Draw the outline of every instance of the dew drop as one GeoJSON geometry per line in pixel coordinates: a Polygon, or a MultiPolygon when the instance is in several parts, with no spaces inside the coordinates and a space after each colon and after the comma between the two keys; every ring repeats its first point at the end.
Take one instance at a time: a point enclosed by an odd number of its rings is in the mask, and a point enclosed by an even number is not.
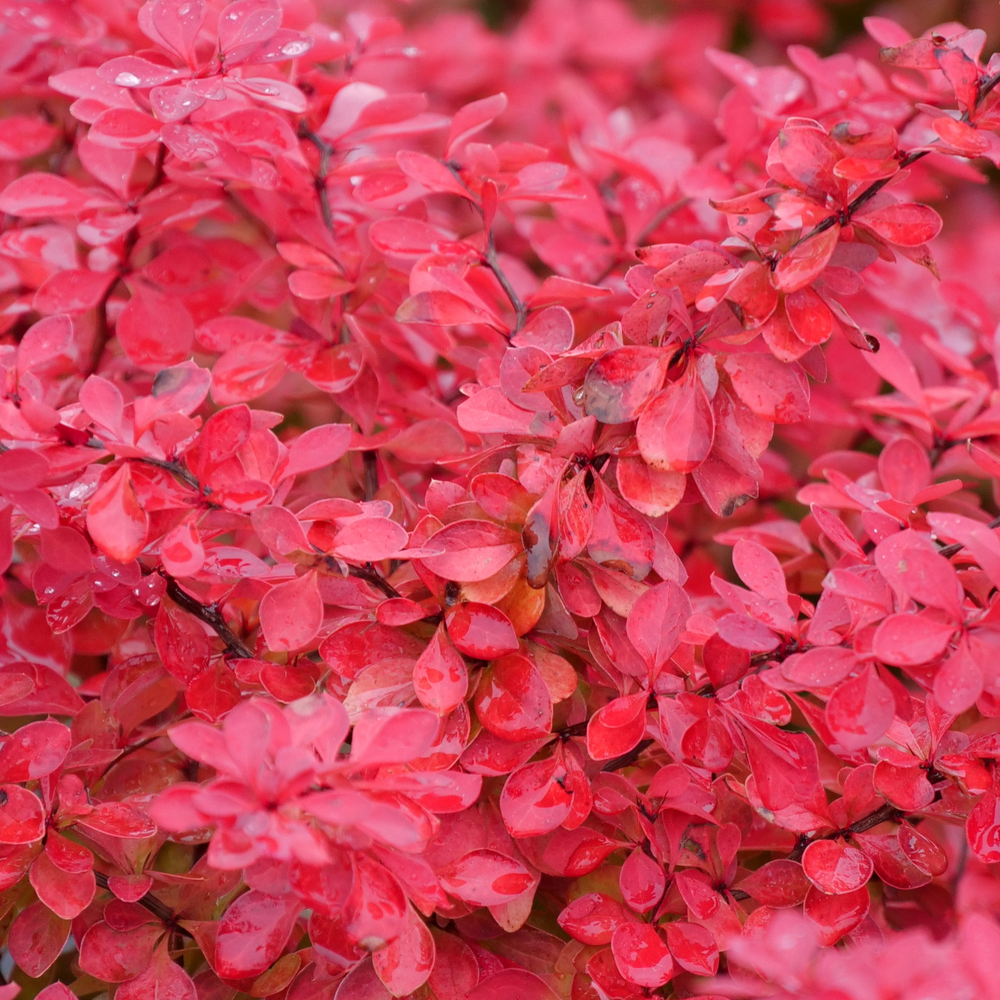
{"type": "Polygon", "coordinates": [[[291,57],[298,56],[308,51],[309,47],[308,43],[301,41],[295,41],[284,45],[281,49],[282,54],[291,57]]]}
{"type": "Polygon", "coordinates": [[[138,86],[141,82],[139,77],[132,73],[128,72],[122,72],[117,75],[114,82],[117,86],[130,87],[138,86]]]}
{"type": "Polygon", "coordinates": [[[583,388],[581,387],[574,392],[573,397],[574,402],[579,405],[583,403],[585,394],[583,388]]]}

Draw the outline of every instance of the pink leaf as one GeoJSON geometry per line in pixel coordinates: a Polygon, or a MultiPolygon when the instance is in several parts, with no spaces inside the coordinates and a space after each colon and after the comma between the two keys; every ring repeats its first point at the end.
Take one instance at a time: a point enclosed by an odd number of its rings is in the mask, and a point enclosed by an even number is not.
{"type": "Polygon", "coordinates": [[[289,651],[303,648],[314,638],[323,621],[323,604],[319,589],[316,571],[311,570],[304,575],[272,587],[262,599],[260,605],[261,626],[269,647],[273,650],[289,651]]]}

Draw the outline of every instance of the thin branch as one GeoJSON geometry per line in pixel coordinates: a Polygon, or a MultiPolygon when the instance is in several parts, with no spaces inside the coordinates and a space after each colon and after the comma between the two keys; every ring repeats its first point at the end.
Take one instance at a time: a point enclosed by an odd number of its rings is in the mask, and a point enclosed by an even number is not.
{"type": "Polygon", "coordinates": [[[373,500],[379,488],[378,469],[377,463],[378,457],[376,450],[367,450],[362,453],[363,464],[364,480],[363,488],[365,500],[369,502],[373,500]]]}
{"type": "Polygon", "coordinates": [[[865,832],[884,822],[901,820],[906,816],[905,812],[886,802],[885,804],[866,816],[856,821],[843,830],[838,830],[833,832],[812,837],[801,837],[795,848],[787,856],[788,860],[800,861],[805,850],[812,842],[819,840],[830,839],[865,832]]]}
{"type": "MultiPolygon", "coordinates": [[[[491,270],[506,294],[515,313],[515,333],[522,328],[527,316],[527,308],[523,303],[500,266],[497,259],[492,228],[487,233],[487,247],[484,259],[485,265],[491,270]]],[[[470,191],[460,174],[456,164],[450,161],[440,161],[466,192],[466,196],[474,208],[485,218],[482,206],[470,191]]]]}
{"type": "Polygon", "coordinates": [[[136,460],[165,470],[177,476],[190,486],[200,494],[202,493],[202,488],[200,482],[192,473],[179,463],[174,461],[168,461],[147,457],[141,457],[136,460]]]}
{"type": "MultiPolygon", "coordinates": [[[[798,240],[797,244],[831,228],[836,223],[847,224],[853,215],[889,183],[896,175],[878,180],[851,201],[844,212],[831,216],[820,223],[805,236],[798,240]]],[[[1000,84],[1000,72],[990,77],[980,80],[975,107],[978,108],[988,94],[1000,84]]],[[[900,160],[900,170],[904,169],[926,156],[934,150],[925,149],[920,151],[910,152],[900,160]]],[[[971,115],[967,111],[961,118],[968,123],[971,115]]]]}
{"type": "MultiPolygon", "coordinates": [[[[991,76],[979,80],[977,91],[977,98],[975,104],[975,108],[979,107],[988,95],[993,90],[1000,84],[1000,71],[991,76]]],[[[970,116],[967,111],[963,116],[963,121],[968,121],[970,116]]]]}
{"type": "Polygon", "coordinates": [[[605,762],[600,769],[604,772],[616,771],[621,768],[634,764],[645,750],[655,742],[651,739],[641,740],[631,751],[605,762]]]}
{"type": "MultiPolygon", "coordinates": [[[[939,551],[940,555],[950,558],[956,554],[964,548],[964,544],[956,542],[943,547],[939,551]]],[[[990,530],[1000,528],[1000,515],[991,521],[987,526],[990,530]]]]}
{"type": "Polygon", "coordinates": [[[667,218],[691,204],[692,199],[688,197],[683,197],[662,208],[637,236],[635,242],[636,246],[641,246],[667,218]]]}
{"type": "Polygon", "coordinates": [[[403,596],[386,580],[377,572],[370,563],[363,567],[349,566],[349,575],[358,578],[377,588],[389,598],[399,598],[403,596]]]}
{"type": "MultiPolygon", "coordinates": [[[[194,937],[176,922],[172,909],[148,891],[144,896],[137,900],[139,904],[176,931],[189,937],[194,937]]],[[[109,877],[95,870],[94,874],[97,885],[102,889],[109,889],[109,877]]]]}
{"type": "Polygon", "coordinates": [[[308,127],[304,121],[299,124],[299,136],[309,141],[319,152],[319,165],[314,184],[319,201],[322,215],[326,227],[333,233],[334,229],[331,208],[326,183],[329,172],[330,162],[335,148],[325,141],[308,127]]]}
{"type": "Polygon", "coordinates": [[[515,313],[515,333],[523,327],[527,316],[527,308],[523,303],[500,266],[497,259],[492,230],[488,234],[485,258],[486,266],[493,272],[508,298],[515,313]]]}
{"type": "Polygon", "coordinates": [[[167,595],[179,606],[210,626],[224,642],[230,655],[240,658],[252,659],[255,655],[231,629],[217,607],[205,605],[183,590],[174,578],[167,576],[167,595]]]}
{"type": "MultiPolygon", "coordinates": [[[[829,216],[796,242],[796,245],[831,228],[838,223],[845,225],[849,223],[854,214],[868,202],[892,180],[894,176],[877,180],[852,200],[843,212],[829,216]]],[[[909,153],[900,162],[900,169],[904,169],[926,156],[931,151],[922,149],[922,151],[909,153]]]]}

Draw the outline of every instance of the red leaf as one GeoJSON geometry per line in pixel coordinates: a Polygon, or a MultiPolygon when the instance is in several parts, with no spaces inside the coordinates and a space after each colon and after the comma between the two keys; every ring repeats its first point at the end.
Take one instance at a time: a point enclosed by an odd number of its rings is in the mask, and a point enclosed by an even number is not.
{"type": "Polygon", "coordinates": [[[436,738],[439,727],[438,719],[431,713],[421,709],[381,709],[368,712],[355,725],[352,739],[351,762],[358,767],[367,767],[376,764],[405,762],[425,756],[436,738]]]}
{"type": "Polygon", "coordinates": [[[55,866],[46,851],[36,857],[28,872],[28,878],[39,899],[54,913],[65,920],[70,920],[82,913],[89,906],[97,887],[93,871],[89,869],[83,872],[65,872],[55,866]]]}
{"type": "Polygon", "coordinates": [[[941,664],[934,678],[933,690],[935,700],[947,712],[955,716],[960,715],[974,705],[983,691],[984,678],[980,666],[970,652],[967,641],[963,635],[956,649],[941,664]]]}
{"type": "Polygon", "coordinates": [[[947,648],[955,631],[954,625],[923,615],[899,614],[889,616],[881,622],[874,636],[873,649],[879,660],[890,665],[904,667],[915,666],[938,659],[947,648]]]}
{"type": "Polygon", "coordinates": [[[443,625],[438,626],[427,647],[418,659],[413,668],[413,684],[416,695],[422,705],[443,717],[448,715],[465,699],[468,689],[468,673],[463,659],[450,641],[443,625]]]}
{"type": "Polygon", "coordinates": [[[79,961],[83,970],[98,979],[106,982],[119,983],[137,977],[146,968],[151,960],[155,944],[163,934],[163,928],[159,921],[134,924],[121,930],[114,930],[102,920],[90,925],[80,942],[79,961]]]}
{"type": "Polygon", "coordinates": [[[474,304],[454,293],[442,290],[420,292],[404,301],[395,314],[396,321],[400,323],[425,323],[443,326],[454,326],[468,324],[483,324],[491,326],[498,330],[503,330],[507,328],[498,316],[483,305],[474,304]]]}
{"type": "Polygon", "coordinates": [[[20,786],[10,784],[0,786],[0,844],[29,844],[39,840],[45,835],[45,813],[39,798],[20,786]]]}
{"type": "Polygon", "coordinates": [[[589,755],[595,760],[606,760],[625,754],[640,742],[646,731],[646,705],[649,695],[645,690],[634,694],[617,698],[603,706],[591,716],[587,729],[587,747],[589,755]]]}
{"type": "Polygon", "coordinates": [[[965,826],[965,832],[970,847],[977,858],[986,864],[992,864],[1000,861],[1000,803],[998,799],[996,778],[990,787],[968,815],[965,826]]]}
{"type": "Polygon", "coordinates": [[[668,581],[652,587],[640,596],[633,606],[626,623],[626,629],[629,640],[644,659],[650,671],[650,678],[654,679],[665,668],[678,644],[680,634],[691,614],[691,606],[688,597],[676,583],[668,581]]]}
{"type": "MultiPolygon", "coordinates": [[[[233,671],[221,663],[217,663],[215,667],[202,671],[187,686],[185,692],[185,700],[188,707],[196,717],[213,723],[218,721],[239,704],[241,696],[240,685],[233,671]]],[[[307,692],[302,690],[301,694],[312,693],[311,683],[307,692]]],[[[307,675],[305,670],[300,673],[307,675]]],[[[264,682],[267,687],[266,677],[264,682]]]]}
{"type": "Polygon", "coordinates": [[[819,788],[819,767],[817,749],[806,733],[785,732],[763,724],[741,718],[740,725],[747,747],[747,755],[760,799],[769,810],[776,811],[797,803],[810,801],[819,788]]]}
{"type": "Polygon", "coordinates": [[[87,203],[87,195],[77,185],[62,177],[51,173],[28,173],[11,182],[0,194],[0,211],[30,219],[75,215],[82,211],[87,203]]]}
{"type": "Polygon", "coordinates": [[[823,688],[835,686],[849,676],[856,666],[857,656],[852,650],[841,647],[816,647],[801,654],[794,654],[786,659],[781,666],[781,673],[788,681],[806,688],[823,688]]]}
{"type": "Polygon", "coordinates": [[[489,605],[473,602],[464,602],[447,612],[445,622],[449,637],[460,652],[473,658],[489,660],[518,650],[518,641],[510,619],[501,611],[489,605]]]}
{"type": "Polygon", "coordinates": [[[583,387],[583,404],[585,412],[608,424],[626,423],[636,418],[643,406],[661,386],[670,360],[670,352],[655,348],[629,346],[610,351],[597,360],[587,373],[583,387]]]}
{"type": "Polygon", "coordinates": [[[427,983],[438,1000],[464,1000],[465,996],[479,982],[479,967],[472,949],[457,934],[445,933],[432,927],[432,934],[435,944],[435,962],[427,983]]]}
{"type": "Polygon", "coordinates": [[[73,743],[69,727],[55,721],[47,720],[27,724],[8,737],[0,748],[0,782],[24,782],[42,777],[56,770],[63,762],[73,743]]]}
{"type": "Polygon", "coordinates": [[[840,684],[827,703],[825,717],[831,732],[841,746],[850,751],[857,750],[870,746],[884,735],[892,721],[895,713],[895,700],[892,693],[871,665],[865,665],[856,677],[840,684]]]}
{"type": "Polygon", "coordinates": [[[446,156],[451,157],[474,135],[488,125],[505,110],[509,101],[503,92],[481,99],[462,106],[453,116],[446,144],[446,156]]]}
{"type": "Polygon", "coordinates": [[[620,874],[620,887],[624,901],[634,912],[645,913],[654,908],[662,897],[666,887],[666,880],[662,867],[657,863],[641,848],[637,847],[624,862],[620,874]]]}
{"type": "Polygon", "coordinates": [[[840,840],[823,840],[814,841],[808,845],[802,857],[802,867],[809,880],[824,893],[840,895],[855,891],[867,883],[873,872],[872,862],[864,853],[840,840]]]}
{"type": "Polygon", "coordinates": [[[939,234],[943,224],[941,218],[935,210],[925,205],[912,203],[888,205],[869,212],[856,215],[853,220],[856,224],[871,230],[891,244],[906,247],[916,247],[928,242],[939,234]]]}
{"type": "Polygon", "coordinates": [[[867,915],[870,907],[870,899],[867,887],[863,887],[847,893],[838,895],[827,895],[814,887],[809,890],[804,903],[804,913],[817,927],[819,931],[820,943],[830,947],[859,925],[867,915]]]}
{"type": "Polygon", "coordinates": [[[653,398],[640,415],[636,430],[636,438],[642,458],[655,469],[685,473],[697,468],[708,456],[714,439],[715,427],[711,405],[700,379],[685,379],[670,384],[653,398]]]}
{"type": "Polygon", "coordinates": [[[948,867],[948,857],[938,843],[905,821],[896,832],[903,851],[911,863],[932,876],[936,877],[944,874],[948,867]]]}
{"type": "Polygon", "coordinates": [[[735,887],[747,892],[752,898],[763,905],[774,907],[787,907],[799,905],[803,900],[810,886],[800,863],[787,859],[779,858],[768,862],[735,884],[735,887]]]}
{"type": "Polygon", "coordinates": [[[612,950],[617,969],[626,981],[653,990],[664,985],[678,971],[664,942],[653,925],[627,920],[617,927],[612,938],[612,950]]]}
{"type": "Polygon", "coordinates": [[[781,258],[773,275],[774,286],[781,292],[792,293],[810,285],[826,267],[839,241],[840,226],[836,224],[823,232],[800,242],[781,258]]]}
{"type": "Polygon", "coordinates": [[[525,740],[548,735],[552,725],[552,701],[547,686],[533,663],[525,656],[518,654],[507,654],[496,659],[484,673],[477,689],[474,701],[477,714],[484,726],[496,735],[511,740],[525,740]]]}
{"type": "Polygon", "coordinates": [[[567,773],[556,757],[545,760],[526,764],[514,770],[506,782],[500,796],[500,811],[508,831],[515,837],[539,836],[553,832],[569,816],[572,806],[572,796],[562,783],[567,773]]]}
{"type": "Polygon", "coordinates": [[[424,558],[423,563],[433,572],[445,579],[463,582],[484,581],[505,567],[520,551],[520,537],[512,530],[485,520],[459,520],[449,524],[433,535],[426,544],[429,549],[442,549],[442,554],[424,558]]]}
{"type": "Polygon", "coordinates": [[[701,925],[682,920],[669,922],[665,927],[667,942],[671,953],[679,966],[686,971],[699,976],[713,976],[718,972],[719,958],[719,950],[714,938],[709,929],[701,925]]]}
{"type": "Polygon", "coordinates": [[[351,442],[351,427],[346,424],[325,424],[308,430],[294,439],[289,448],[287,462],[280,471],[279,478],[283,479],[300,474],[331,466],[345,454],[351,442]]]}
{"type": "Polygon", "coordinates": [[[176,577],[190,576],[198,572],[204,564],[205,552],[195,524],[189,521],[173,529],[164,536],[160,546],[161,560],[167,572],[176,577]]]}
{"type": "Polygon", "coordinates": [[[60,954],[70,934],[70,921],[60,918],[41,902],[34,902],[18,913],[9,929],[8,944],[10,955],[27,976],[37,980],[53,964],[60,954]]]}
{"type": "MultiPolygon", "coordinates": [[[[369,230],[369,238],[374,246],[383,253],[409,257],[418,257],[430,253],[467,252],[467,248],[455,242],[453,238],[443,231],[417,219],[401,217],[389,219],[383,219],[373,223],[369,230]]],[[[454,184],[461,190],[461,185],[444,166],[431,161],[452,178],[454,184]]],[[[422,157],[429,159],[424,153],[400,152],[397,156],[422,157]]]]}
{"type": "Polygon", "coordinates": [[[615,928],[626,919],[621,904],[615,899],[602,893],[589,893],[573,900],[563,909],[558,918],[559,925],[576,940],[588,945],[602,945],[610,943],[615,928]]]}
{"type": "Polygon", "coordinates": [[[95,805],[94,809],[77,820],[78,825],[110,837],[141,840],[156,835],[156,826],[145,812],[137,807],[125,802],[102,802],[95,805]]]}
{"type": "Polygon", "coordinates": [[[243,979],[260,975],[281,955],[302,904],[294,897],[279,898],[251,889],[230,905],[221,919],[216,940],[215,966],[219,975],[228,979],[243,979]]]}
{"type": "Polygon", "coordinates": [[[119,986],[115,995],[122,1000],[197,1000],[198,995],[194,982],[181,966],[171,960],[167,948],[166,938],[154,952],[152,960],[137,977],[126,982],[119,986]]]}
{"type": "Polygon", "coordinates": [[[782,363],[769,354],[754,353],[748,354],[730,355],[724,365],[738,397],[752,412],[765,419],[780,424],[797,423],[808,418],[810,406],[810,391],[805,373],[798,363],[782,363]]]}
{"type": "Polygon", "coordinates": [[[117,321],[116,334],[123,350],[131,361],[144,370],[155,372],[180,363],[190,356],[194,340],[194,325],[190,312],[179,299],[164,294],[140,281],[132,286],[132,295],[117,321]]]}
{"type": "Polygon", "coordinates": [[[118,563],[127,563],[136,558],[144,547],[148,528],[148,516],[139,502],[132,484],[128,462],[121,465],[98,489],[91,499],[87,509],[86,522],[91,538],[100,550],[118,563]]]}
{"type": "Polygon", "coordinates": [[[69,269],[57,272],[49,277],[39,288],[35,295],[33,303],[35,310],[47,316],[58,313],[77,313],[96,307],[109,287],[116,277],[114,272],[97,272],[86,270],[69,269]]]}
{"type": "Polygon", "coordinates": [[[237,0],[225,9],[218,22],[218,37],[220,51],[227,56],[230,63],[235,63],[272,37],[281,26],[282,16],[280,7],[271,0],[237,0]]]}
{"type": "Polygon", "coordinates": [[[224,353],[216,362],[212,370],[212,396],[215,402],[221,405],[228,405],[253,399],[267,392],[279,383],[286,373],[286,352],[278,345],[262,341],[256,341],[237,346],[224,353]]]}
{"type": "Polygon", "coordinates": [[[492,906],[507,902],[525,892],[532,884],[533,880],[529,871],[519,862],[494,850],[483,849],[470,852],[444,869],[439,875],[443,885],[450,894],[468,903],[481,906],[492,906]]]}
{"type": "Polygon", "coordinates": [[[417,181],[430,191],[457,195],[461,197],[470,198],[469,191],[455,175],[441,162],[421,152],[410,150],[402,150],[396,153],[397,164],[406,175],[417,181]]]}
{"type": "Polygon", "coordinates": [[[323,604],[319,589],[316,571],[312,569],[304,575],[274,586],[265,594],[260,603],[261,628],[270,649],[277,651],[290,651],[303,648],[313,640],[323,621],[323,604]]]}
{"type": "MultiPolygon", "coordinates": [[[[917,812],[929,805],[934,797],[934,790],[924,771],[918,767],[898,767],[886,761],[878,761],[873,776],[874,789],[896,806],[909,812],[917,812]]],[[[914,764],[918,763],[914,758],[914,764]]]]}
{"type": "Polygon", "coordinates": [[[367,562],[378,561],[397,556],[406,546],[408,536],[406,530],[400,525],[386,517],[366,517],[354,518],[337,531],[333,541],[333,550],[338,557],[351,562],[367,562]]]}
{"type": "Polygon", "coordinates": [[[434,941],[426,925],[414,912],[411,907],[407,907],[407,919],[401,934],[385,947],[375,951],[372,956],[373,966],[378,977],[394,997],[407,996],[420,988],[427,980],[434,965],[435,957],[434,941]]]}

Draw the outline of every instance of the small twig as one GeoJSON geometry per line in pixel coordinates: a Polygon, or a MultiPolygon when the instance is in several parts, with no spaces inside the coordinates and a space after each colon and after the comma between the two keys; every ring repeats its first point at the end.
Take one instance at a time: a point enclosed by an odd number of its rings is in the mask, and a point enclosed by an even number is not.
{"type": "MultiPolygon", "coordinates": [[[[897,175],[877,180],[868,188],[855,197],[848,205],[844,211],[830,216],[823,220],[807,234],[796,241],[797,245],[831,228],[838,223],[845,225],[849,223],[854,214],[869,201],[880,191],[897,175]]],[[[924,150],[907,154],[900,162],[900,169],[904,169],[926,156],[931,151],[924,150]]]]}
{"type": "MultiPolygon", "coordinates": [[[[1000,72],[999,72],[990,77],[980,79],[977,90],[977,96],[975,104],[976,110],[980,106],[988,94],[994,90],[1000,82],[1000,72]]],[[[969,112],[966,112],[962,117],[963,121],[968,122],[970,117],[969,112]]]]}
{"type": "Polygon", "coordinates": [[[136,460],[165,470],[177,476],[183,480],[200,494],[202,490],[201,484],[193,474],[179,463],[174,461],[168,461],[147,457],[141,457],[136,460]]]}
{"type": "MultiPolygon", "coordinates": [[[[189,937],[194,937],[176,922],[172,909],[148,891],[144,896],[137,900],[138,904],[168,925],[171,929],[189,937]]],[[[109,889],[109,877],[95,870],[94,874],[96,883],[102,889],[109,889]]]]}
{"type": "Polygon", "coordinates": [[[641,741],[630,751],[606,762],[602,765],[601,770],[605,772],[615,771],[621,768],[629,766],[635,763],[643,752],[655,742],[651,739],[646,739],[641,741]]]}
{"type": "Polygon", "coordinates": [[[334,230],[331,208],[326,184],[330,165],[330,161],[334,151],[334,147],[326,142],[308,127],[304,121],[299,124],[299,136],[306,139],[319,151],[319,164],[314,183],[320,205],[322,216],[326,226],[332,234],[334,230]]]}
{"type": "Polygon", "coordinates": [[[636,246],[641,246],[667,218],[691,204],[692,199],[688,197],[683,197],[662,208],[654,217],[640,232],[636,237],[635,242],[636,246]]]}
{"type": "Polygon", "coordinates": [[[370,563],[363,567],[349,566],[349,575],[365,581],[378,589],[389,598],[401,598],[402,596],[394,587],[377,572],[370,563]]]}
{"type": "Polygon", "coordinates": [[[798,844],[787,856],[788,860],[800,861],[805,850],[812,842],[819,840],[830,839],[864,832],[884,822],[904,819],[905,812],[888,803],[886,803],[873,812],[851,824],[847,828],[809,838],[801,837],[798,844]]]}
{"type": "Polygon", "coordinates": [[[362,453],[364,478],[364,499],[369,502],[373,500],[379,489],[378,468],[377,462],[378,456],[376,450],[367,450],[362,453]]]}
{"type": "Polygon", "coordinates": [[[206,606],[183,590],[174,578],[166,575],[167,585],[166,594],[179,606],[210,626],[224,642],[230,655],[240,658],[252,659],[255,655],[232,630],[216,607],[206,606]]]}
{"type": "Polygon", "coordinates": [[[523,303],[500,266],[497,259],[492,230],[488,235],[485,259],[486,266],[492,271],[506,294],[515,313],[515,333],[523,327],[527,316],[527,308],[523,303]]]}
{"type": "MultiPolygon", "coordinates": [[[[949,559],[964,548],[964,544],[956,542],[943,547],[939,550],[939,554],[949,559]]],[[[990,530],[1000,528],[1000,515],[991,521],[987,526],[990,530]]]]}
{"type": "MultiPolygon", "coordinates": [[[[889,183],[895,175],[875,181],[872,185],[852,200],[843,213],[833,215],[825,219],[806,235],[796,242],[796,245],[831,228],[836,223],[847,224],[853,215],[889,183]]],[[[1000,84],[1000,72],[980,81],[975,106],[977,109],[987,95],[1000,84]]],[[[926,156],[934,150],[926,149],[909,153],[900,160],[900,170],[904,169],[926,156]]],[[[970,116],[967,111],[961,118],[967,122],[970,116]]]]}

